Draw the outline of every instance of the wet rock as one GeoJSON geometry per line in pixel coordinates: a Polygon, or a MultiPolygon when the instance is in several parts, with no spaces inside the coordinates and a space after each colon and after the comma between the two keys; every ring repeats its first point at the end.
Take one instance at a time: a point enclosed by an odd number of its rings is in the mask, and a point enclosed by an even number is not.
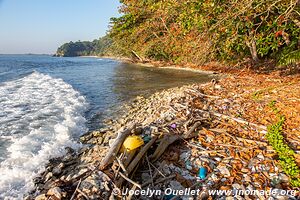
{"type": "Polygon", "coordinates": [[[69,154],[67,154],[62,158],[62,162],[66,162],[66,163],[71,161],[76,158],[75,155],[71,154],[67,153],[69,154]]]}
{"type": "Polygon", "coordinates": [[[33,181],[35,184],[40,183],[43,181],[43,178],[39,176],[37,178],[36,176],[33,180],[33,181]]]}
{"type": "Polygon", "coordinates": [[[62,192],[60,188],[59,187],[55,187],[50,189],[49,189],[47,193],[48,196],[53,196],[58,199],[60,200],[62,197],[62,192]]]}
{"type": "Polygon", "coordinates": [[[83,143],[84,143],[90,140],[93,136],[91,133],[88,133],[80,137],[80,141],[83,143]]]}
{"type": "Polygon", "coordinates": [[[93,137],[100,137],[104,134],[102,132],[98,131],[93,131],[92,134],[93,137]]]}
{"type": "Polygon", "coordinates": [[[60,163],[59,165],[53,168],[52,173],[54,176],[57,176],[61,174],[65,165],[63,164],[65,163],[60,163]]]}
{"type": "Polygon", "coordinates": [[[51,179],[53,175],[52,172],[48,172],[50,173],[47,173],[44,179],[45,181],[46,182],[51,179]]]}
{"type": "Polygon", "coordinates": [[[67,147],[65,148],[66,154],[75,154],[75,150],[74,149],[70,147],[67,147]]]}
{"type": "Polygon", "coordinates": [[[103,123],[109,125],[113,123],[113,120],[111,119],[105,119],[104,118],[103,123]]]}

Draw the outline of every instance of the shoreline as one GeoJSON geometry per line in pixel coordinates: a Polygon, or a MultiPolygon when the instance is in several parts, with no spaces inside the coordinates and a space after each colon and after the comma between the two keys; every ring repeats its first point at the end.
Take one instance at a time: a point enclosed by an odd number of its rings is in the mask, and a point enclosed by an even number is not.
{"type": "Polygon", "coordinates": [[[199,68],[193,68],[188,66],[180,65],[169,64],[158,61],[151,61],[143,62],[133,59],[125,57],[107,56],[80,56],[78,57],[95,58],[111,59],[119,61],[136,65],[139,65],[145,67],[150,67],[166,69],[183,70],[189,71],[202,73],[211,75],[212,74],[216,74],[225,75],[225,73],[217,72],[218,71],[207,70],[199,68]]]}
{"type": "MultiPolygon", "coordinates": [[[[293,189],[289,183],[290,179],[279,166],[278,161],[273,158],[276,154],[265,138],[266,128],[273,121],[263,121],[264,117],[276,120],[268,106],[271,94],[273,99],[277,95],[266,91],[260,94],[260,101],[264,100],[264,110],[257,110],[256,107],[262,106],[254,99],[248,97],[273,84],[275,88],[281,86],[287,87],[288,79],[278,82],[279,78],[263,75],[258,75],[254,77],[242,75],[231,75],[221,79],[219,83],[196,84],[174,88],[155,93],[148,98],[138,97],[129,105],[125,105],[127,114],[116,119],[106,121],[106,127],[86,134],[81,137],[81,141],[87,145],[77,153],[70,150],[64,158],[52,159],[46,170],[40,177],[35,193],[39,195],[40,199],[55,195],[60,194],[62,199],[69,197],[75,193],[79,197],[83,195],[80,191],[76,193],[76,187],[91,199],[96,198],[102,198],[107,199],[112,195],[111,191],[115,188],[115,179],[118,175],[113,166],[119,164],[115,161],[114,165],[99,171],[99,166],[107,154],[118,132],[128,128],[130,122],[134,121],[138,123],[138,127],[133,130],[137,135],[150,138],[159,137],[162,141],[167,135],[167,141],[174,136],[189,133],[192,137],[184,142],[177,139],[165,148],[158,160],[151,162],[153,173],[158,169],[168,169],[167,171],[161,170],[166,175],[178,174],[186,174],[182,178],[176,177],[171,178],[173,185],[161,182],[158,187],[169,187],[176,189],[188,188],[197,181],[197,171],[202,165],[208,172],[205,183],[213,183],[210,188],[228,190],[236,187],[247,188],[251,185],[252,189],[259,190],[269,188],[293,189]],[[242,152],[246,150],[245,154],[233,154],[244,162],[227,160],[236,149],[242,152]],[[260,153],[253,154],[246,153],[251,146],[260,153]],[[275,179],[279,181],[277,186],[270,183],[275,179]],[[199,127],[193,128],[197,121],[201,122],[199,127]],[[244,128],[243,123],[249,124],[244,128]],[[253,173],[258,175],[253,178],[253,173]],[[193,113],[192,117],[187,113],[193,113]],[[261,163],[265,163],[263,169],[261,163]],[[262,178],[265,182],[259,182],[262,178]],[[58,180],[60,185],[55,184],[58,180]],[[231,152],[228,156],[226,152],[231,152]],[[105,188],[104,183],[108,184],[105,188]],[[247,105],[245,109],[243,105],[247,105]]],[[[131,178],[139,183],[144,184],[153,174],[144,174],[138,171],[131,178]]],[[[297,140],[291,134],[287,140],[291,145],[296,145],[297,140]]],[[[147,164],[141,164],[140,170],[147,170],[147,164]]],[[[125,188],[131,188],[131,181],[127,182],[125,188]]],[[[292,126],[284,131],[291,132],[292,126]]],[[[295,84],[299,84],[299,80],[295,80],[295,84]]],[[[295,151],[297,156],[300,149],[295,151]]],[[[271,197],[266,195],[262,198],[271,197]]],[[[295,131],[294,136],[299,133],[295,131]]]]}

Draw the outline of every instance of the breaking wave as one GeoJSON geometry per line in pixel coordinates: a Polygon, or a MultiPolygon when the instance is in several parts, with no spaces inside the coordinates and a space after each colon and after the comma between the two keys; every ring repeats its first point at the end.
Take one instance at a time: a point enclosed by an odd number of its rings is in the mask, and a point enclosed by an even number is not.
{"type": "Polygon", "coordinates": [[[38,72],[34,72],[19,79],[0,84],[0,162],[0,199],[22,199],[23,195],[32,189],[34,185],[32,179],[43,170],[49,159],[55,157],[63,155],[67,146],[77,148],[81,145],[72,139],[88,130],[85,125],[86,120],[83,115],[88,106],[85,98],[70,85],[66,83],[61,79],[56,79],[38,72]]]}

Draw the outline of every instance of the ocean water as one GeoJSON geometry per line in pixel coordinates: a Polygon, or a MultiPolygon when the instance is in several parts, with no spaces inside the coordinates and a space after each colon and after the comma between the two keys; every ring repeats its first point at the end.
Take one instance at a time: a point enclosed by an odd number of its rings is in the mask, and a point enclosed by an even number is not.
{"type": "Polygon", "coordinates": [[[117,111],[119,106],[137,96],[142,95],[146,96],[163,89],[199,82],[207,82],[213,77],[205,74],[182,70],[163,69],[144,67],[132,64],[128,64],[110,59],[90,58],[59,58],[43,55],[0,55],[0,187],[0,199],[22,199],[23,195],[33,187],[32,179],[39,173],[43,171],[46,164],[50,158],[63,155],[66,147],[78,148],[82,145],[77,140],[79,136],[87,131],[101,127],[101,121],[106,117],[111,117],[117,111]]]}

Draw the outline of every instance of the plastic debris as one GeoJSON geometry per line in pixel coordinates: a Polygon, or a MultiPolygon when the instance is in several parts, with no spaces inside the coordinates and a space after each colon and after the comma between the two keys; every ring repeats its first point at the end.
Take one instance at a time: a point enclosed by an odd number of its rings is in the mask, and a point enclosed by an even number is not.
{"type": "Polygon", "coordinates": [[[174,129],[178,126],[174,123],[169,126],[174,129]]]}
{"type": "Polygon", "coordinates": [[[199,170],[198,177],[201,179],[205,179],[207,174],[207,169],[204,167],[200,167],[199,170]]]}
{"type": "Polygon", "coordinates": [[[132,136],[128,136],[125,140],[123,144],[125,148],[125,149],[130,151],[136,149],[144,144],[144,140],[139,136],[135,136],[136,135],[132,136]]]}

